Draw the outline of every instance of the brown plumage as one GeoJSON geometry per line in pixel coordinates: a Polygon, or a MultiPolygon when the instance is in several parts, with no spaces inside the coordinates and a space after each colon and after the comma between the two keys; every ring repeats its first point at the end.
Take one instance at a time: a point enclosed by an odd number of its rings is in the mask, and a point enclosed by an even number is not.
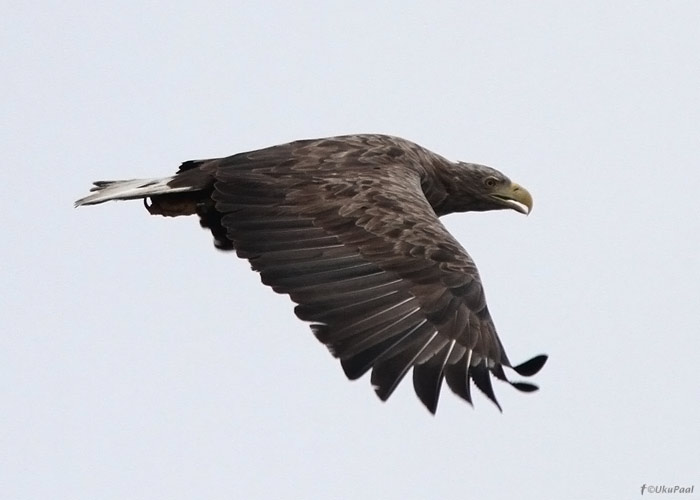
{"type": "MultiPolygon", "coordinates": [[[[451,162],[409,141],[384,135],[355,135],[299,141],[218,159],[186,161],[175,176],[163,179],[96,182],[92,194],[75,203],[84,206],[116,199],[151,199],[145,204],[150,213],[169,216],[198,214],[202,226],[211,230],[217,248],[236,251],[239,257],[247,258],[266,284],[279,293],[288,294],[297,305],[294,312],[300,319],[311,322],[312,331],[340,361],[348,378],[355,379],[372,369],[371,380],[379,397],[385,401],[412,367],[415,392],[428,409],[435,413],[443,378],[457,395],[471,403],[469,378],[497,405],[489,374],[507,381],[503,367],[511,367],[488,310],[479,274],[472,259],[441,223],[438,217],[453,212],[511,209],[528,214],[533,202],[528,192],[494,169],[476,164],[451,162]]],[[[522,376],[534,375],[544,364],[547,356],[541,355],[513,368],[522,376]]],[[[525,393],[538,389],[535,385],[520,382],[508,382],[525,393]]]]}

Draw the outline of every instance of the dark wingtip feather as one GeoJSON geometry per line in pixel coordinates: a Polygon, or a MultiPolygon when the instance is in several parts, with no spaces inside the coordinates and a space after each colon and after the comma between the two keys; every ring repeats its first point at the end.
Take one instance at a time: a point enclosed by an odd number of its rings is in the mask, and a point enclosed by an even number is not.
{"type": "Polygon", "coordinates": [[[524,382],[510,382],[509,380],[510,385],[522,392],[534,392],[538,390],[539,389],[536,385],[524,382]]]}
{"type": "Polygon", "coordinates": [[[502,409],[496,398],[492,385],[488,369],[483,365],[479,365],[471,368],[470,373],[471,373],[471,377],[475,384],[498,408],[502,413],[502,409]]]}
{"type": "Polygon", "coordinates": [[[413,333],[407,340],[405,335],[400,341],[391,345],[376,361],[373,366],[371,376],[371,382],[379,398],[384,401],[389,397],[415,362],[417,357],[427,348],[437,335],[433,328],[422,322],[418,327],[412,329],[413,333]],[[420,326],[424,327],[422,331],[420,326]]]}
{"type": "Polygon", "coordinates": [[[395,388],[395,386],[391,386],[390,384],[382,382],[378,382],[372,381],[373,387],[376,394],[379,398],[383,402],[387,401],[390,396],[395,388]]]}
{"type": "Polygon", "coordinates": [[[397,354],[390,358],[377,361],[372,368],[371,381],[377,395],[382,401],[386,401],[394,391],[409,369],[415,357],[414,350],[408,349],[397,354]]]}
{"type": "MultiPolygon", "coordinates": [[[[390,350],[396,345],[397,341],[395,337],[390,337],[358,353],[345,358],[341,348],[340,352],[335,352],[332,345],[329,344],[329,347],[333,353],[341,358],[341,365],[347,377],[352,380],[359,378],[363,375],[374,365],[378,358],[390,350]]],[[[389,391],[385,398],[381,398],[384,400],[390,395],[391,391],[389,391]]]]}
{"type": "Polygon", "coordinates": [[[546,362],[549,356],[542,354],[544,355],[539,355],[512,368],[520,375],[523,376],[531,376],[539,372],[546,362]]]}
{"type": "Polygon", "coordinates": [[[364,375],[371,367],[371,362],[359,361],[356,357],[348,359],[341,359],[341,366],[346,377],[350,380],[354,380],[358,379],[364,375]]]}
{"type": "MultiPolygon", "coordinates": [[[[444,376],[444,363],[447,359],[442,356],[436,356],[426,363],[414,366],[413,371],[413,383],[415,392],[421,401],[432,414],[436,413],[439,397],[444,376]]],[[[449,355],[449,350],[446,354],[449,355]]]]}
{"type": "Polygon", "coordinates": [[[468,369],[466,362],[463,358],[460,362],[452,365],[448,365],[445,370],[445,379],[450,389],[458,396],[463,399],[473,407],[470,392],[468,369]]]}

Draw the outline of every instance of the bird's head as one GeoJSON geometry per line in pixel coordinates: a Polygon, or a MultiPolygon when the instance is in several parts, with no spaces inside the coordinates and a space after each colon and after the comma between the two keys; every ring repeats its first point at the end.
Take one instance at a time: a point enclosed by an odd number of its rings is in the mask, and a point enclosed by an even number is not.
{"type": "Polygon", "coordinates": [[[497,170],[483,165],[461,162],[456,164],[452,172],[452,178],[448,182],[449,199],[445,200],[449,208],[446,212],[483,211],[512,209],[526,215],[531,212],[533,205],[532,197],[528,191],[497,170]]]}

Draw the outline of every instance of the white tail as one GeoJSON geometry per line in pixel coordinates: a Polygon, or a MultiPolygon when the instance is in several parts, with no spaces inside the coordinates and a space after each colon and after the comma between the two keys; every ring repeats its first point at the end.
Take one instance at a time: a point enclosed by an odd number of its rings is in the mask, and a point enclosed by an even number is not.
{"type": "Polygon", "coordinates": [[[111,200],[126,200],[146,198],[153,195],[191,191],[197,189],[191,186],[173,187],[168,185],[175,177],[167,177],[165,178],[137,179],[114,181],[96,181],[90,192],[95,192],[75,202],[75,206],[99,204],[111,200]]]}

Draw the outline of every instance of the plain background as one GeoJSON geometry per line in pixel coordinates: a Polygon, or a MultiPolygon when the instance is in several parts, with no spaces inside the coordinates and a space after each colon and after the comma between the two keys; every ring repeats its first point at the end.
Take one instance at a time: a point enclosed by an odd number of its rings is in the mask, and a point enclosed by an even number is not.
{"type": "Polygon", "coordinates": [[[101,2],[5,1],[1,17],[1,168],[0,499],[265,499],[463,499],[619,499],[640,497],[641,485],[695,485],[694,497],[700,497],[700,290],[700,218],[698,214],[700,135],[700,5],[696,2],[101,2]],[[528,396],[496,383],[503,414],[477,392],[474,410],[445,388],[436,418],[423,409],[407,379],[385,405],[376,398],[367,378],[348,383],[337,362],[293,314],[290,301],[263,286],[246,262],[216,250],[194,218],[172,220],[148,216],[139,203],[117,203],[76,210],[71,205],[95,180],[170,175],[184,159],[222,156],[297,139],[359,132],[381,132],[407,137],[447,157],[493,165],[533,192],[536,207],[528,218],[514,212],[452,215],[445,222],[478,263],[499,333],[514,363],[544,351],[551,359],[535,380],[542,390],[528,396]]]}

